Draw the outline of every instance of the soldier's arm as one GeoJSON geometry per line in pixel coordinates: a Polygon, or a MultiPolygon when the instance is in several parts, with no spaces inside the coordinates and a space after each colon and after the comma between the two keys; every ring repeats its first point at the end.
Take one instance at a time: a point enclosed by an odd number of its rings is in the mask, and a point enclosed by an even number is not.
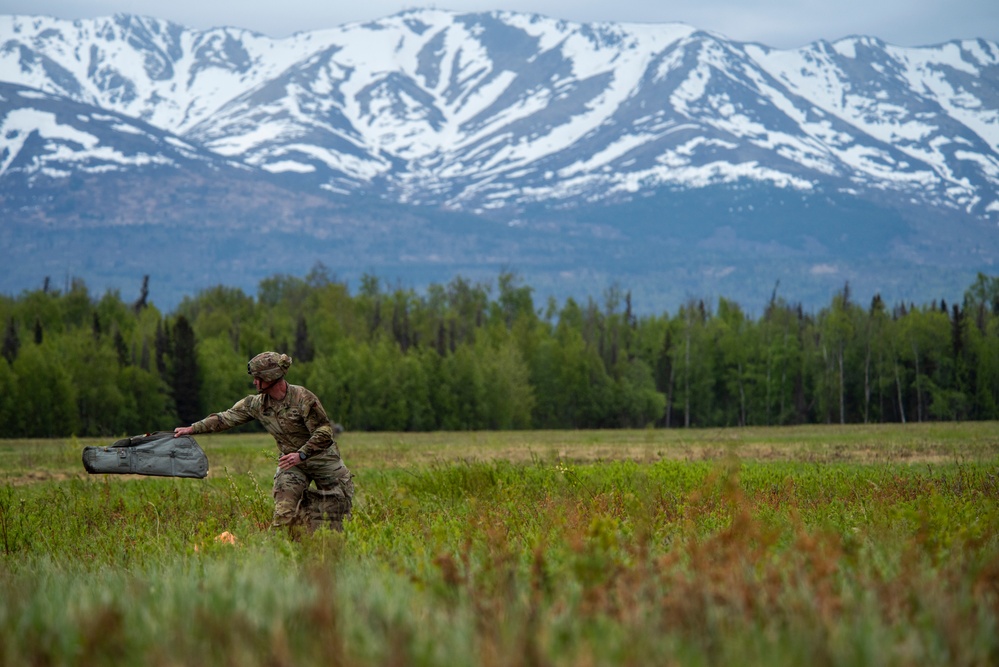
{"type": "Polygon", "coordinates": [[[212,414],[186,428],[190,429],[190,434],[212,433],[226,430],[251,421],[257,417],[251,403],[250,396],[239,401],[231,408],[222,412],[212,414]]]}
{"type": "Polygon", "coordinates": [[[305,459],[325,452],[334,442],[334,432],[329,419],[321,403],[315,395],[309,395],[305,410],[305,423],[311,434],[309,440],[298,450],[305,459]]]}

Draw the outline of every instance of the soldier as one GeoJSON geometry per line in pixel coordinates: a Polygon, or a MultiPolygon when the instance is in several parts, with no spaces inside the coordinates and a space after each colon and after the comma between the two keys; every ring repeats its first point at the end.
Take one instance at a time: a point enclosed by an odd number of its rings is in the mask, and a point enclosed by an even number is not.
{"type": "MultiPolygon", "coordinates": [[[[341,499],[340,514],[349,516],[354,490],[350,472],[343,463],[334,437],[335,432],[319,399],[306,388],[288,383],[284,377],[292,362],[288,355],[269,351],[259,354],[249,361],[247,367],[258,393],[241,399],[231,409],[212,414],[190,426],[175,428],[175,437],[186,435],[223,431],[256,418],[274,438],[280,451],[273,487],[275,503],[272,528],[294,525],[300,502],[311,481],[315,481],[318,490],[326,497],[341,499]]],[[[331,517],[334,528],[342,528],[339,516],[331,517]]]]}

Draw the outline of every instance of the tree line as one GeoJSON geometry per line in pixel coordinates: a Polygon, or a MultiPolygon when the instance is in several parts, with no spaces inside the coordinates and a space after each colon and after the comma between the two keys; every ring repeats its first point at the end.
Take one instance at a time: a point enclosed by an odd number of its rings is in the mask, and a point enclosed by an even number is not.
{"type": "Polygon", "coordinates": [[[169,429],[226,408],[253,390],[244,369],[252,355],[268,349],[288,352],[295,359],[288,380],[309,387],[321,398],[331,417],[349,429],[397,431],[685,427],[999,419],[999,277],[979,275],[960,303],[886,304],[876,295],[868,305],[855,302],[846,284],[819,313],[810,313],[774,294],[759,317],[749,317],[739,305],[722,297],[715,305],[691,298],[672,314],[635,315],[629,293],[614,285],[597,300],[534,303],[532,288],[510,273],[501,273],[494,284],[475,283],[460,277],[421,292],[387,286],[375,276],[364,276],[355,294],[320,263],[303,278],[277,274],[262,281],[255,296],[233,287],[216,286],[184,299],[173,313],[163,313],[148,301],[148,277],[137,300],[129,303],[113,290],[96,299],[79,278],[60,291],[49,286],[0,299],[0,322],[6,323],[0,353],[0,420],[4,437],[113,436],[169,429]]]}

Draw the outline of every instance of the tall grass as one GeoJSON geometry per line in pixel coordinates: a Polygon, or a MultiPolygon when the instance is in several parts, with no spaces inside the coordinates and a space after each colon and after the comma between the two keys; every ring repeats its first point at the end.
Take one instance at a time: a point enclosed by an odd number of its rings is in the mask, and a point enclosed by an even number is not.
{"type": "Polygon", "coordinates": [[[921,432],[876,430],[874,437],[828,432],[842,447],[824,445],[807,430],[791,434],[687,433],[688,460],[664,454],[678,444],[639,431],[620,433],[619,457],[593,453],[616,447],[613,433],[440,434],[436,443],[390,434],[350,438],[343,445],[360,492],[344,534],[321,531],[298,541],[268,530],[273,452],[257,436],[205,439],[213,471],[207,480],[79,476],[78,442],[0,443],[4,481],[0,494],[0,663],[14,665],[675,665],[980,665],[999,664],[999,457],[986,430],[973,445],[921,432]],[[37,467],[5,464],[44,460],[48,477],[37,467]],[[225,530],[237,536],[235,545],[215,540],[225,530]],[[885,456],[873,455],[884,442],[895,443],[885,456]]]}

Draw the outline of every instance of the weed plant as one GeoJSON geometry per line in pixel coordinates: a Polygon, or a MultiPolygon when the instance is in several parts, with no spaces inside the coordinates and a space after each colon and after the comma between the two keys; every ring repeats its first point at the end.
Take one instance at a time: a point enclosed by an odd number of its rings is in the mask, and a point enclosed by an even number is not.
{"type": "Polygon", "coordinates": [[[352,518],[342,534],[323,530],[296,540],[269,530],[274,453],[258,435],[204,440],[213,469],[206,480],[81,475],[78,441],[0,442],[0,664],[9,665],[542,665],[999,665],[999,445],[984,427],[961,440],[918,429],[828,432],[825,442],[812,431],[761,433],[622,433],[462,434],[352,436],[342,445],[359,490],[352,518]],[[234,545],[216,539],[226,530],[237,537],[234,545]]]}

